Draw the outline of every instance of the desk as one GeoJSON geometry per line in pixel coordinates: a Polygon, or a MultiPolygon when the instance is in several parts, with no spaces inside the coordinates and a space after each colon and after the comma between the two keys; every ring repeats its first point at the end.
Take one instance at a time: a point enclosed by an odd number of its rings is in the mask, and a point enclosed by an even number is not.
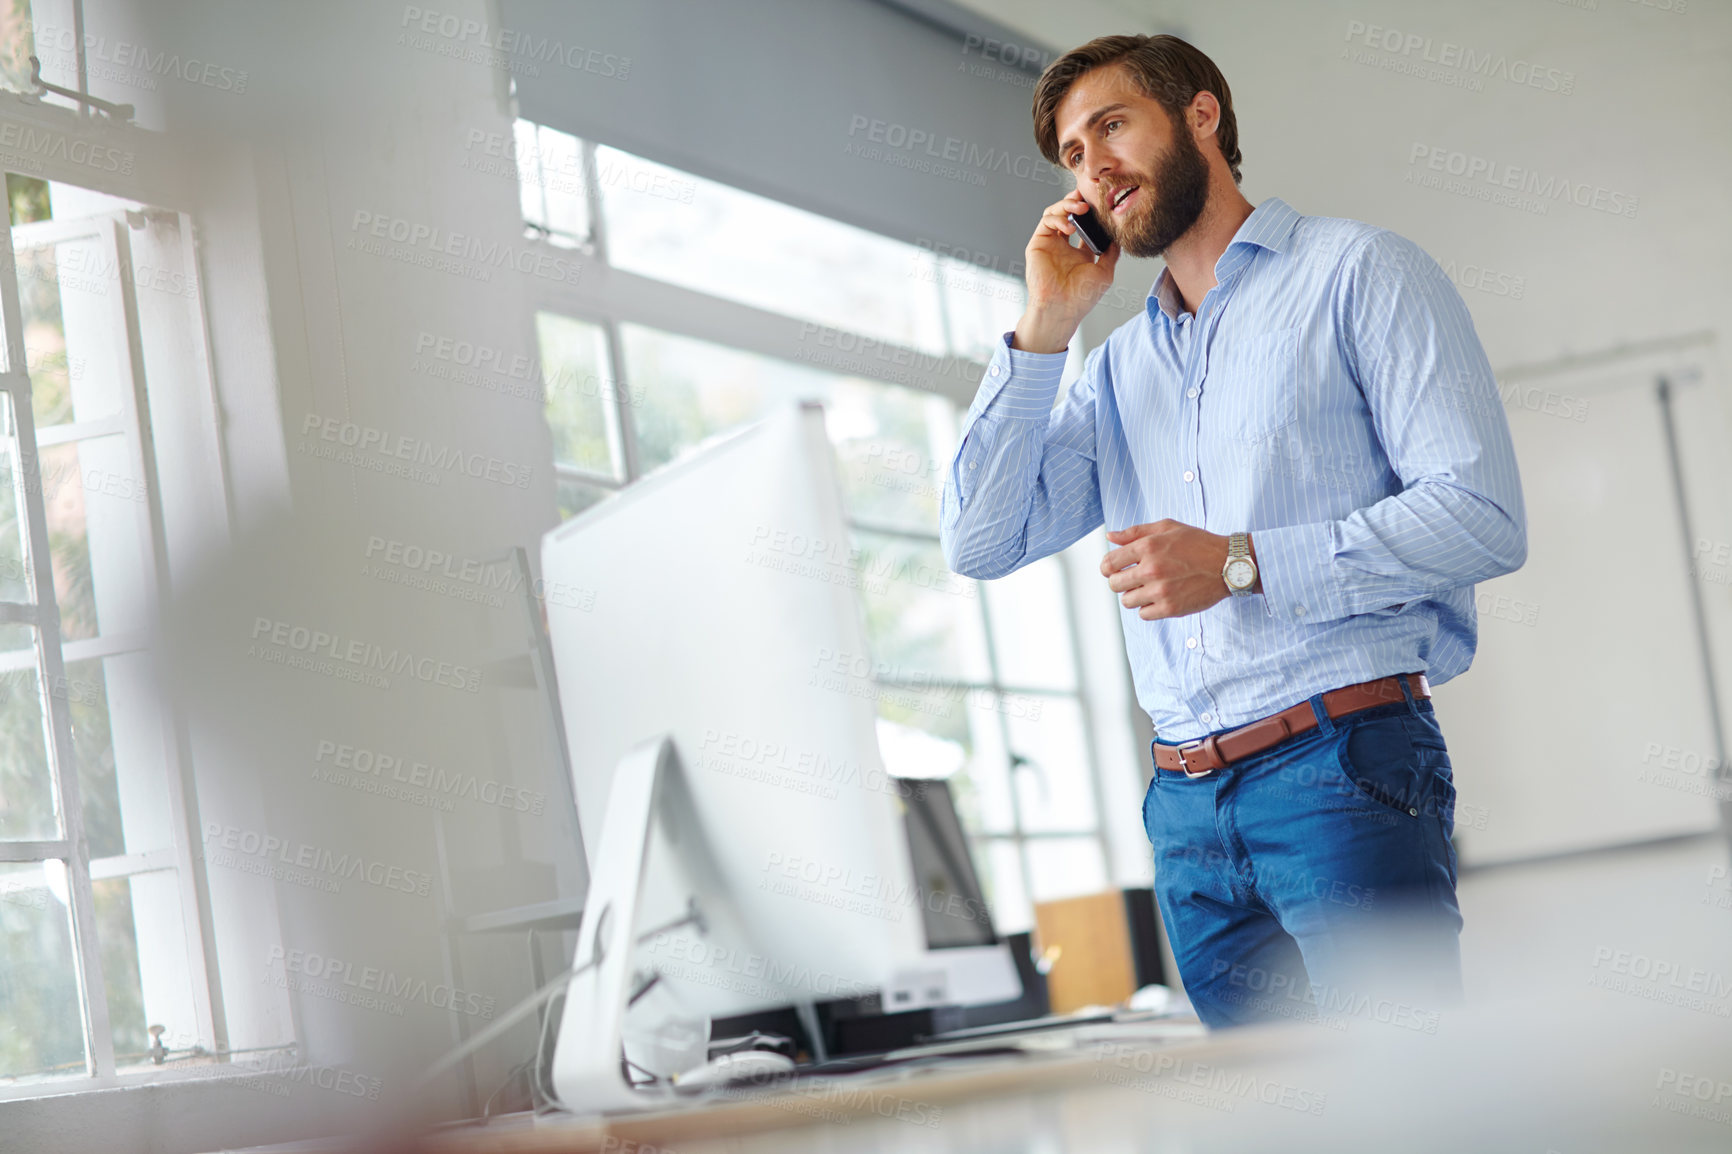
{"type": "Polygon", "coordinates": [[[427,1137],[426,1154],[737,1154],[744,1151],[896,1151],[1068,1149],[1052,1126],[1094,1128],[1098,1119],[1124,1112],[1124,1105],[1152,1097],[1205,1113],[1238,1106],[1206,1086],[1226,1062],[1238,1073],[1315,1044],[1315,1037],[1295,1031],[1246,1031],[1210,1037],[1194,1020],[1119,1027],[1108,1024],[1049,1031],[1023,1040],[1029,1047],[1022,1056],[994,1054],[930,1065],[795,1082],[777,1090],[746,1090],[681,1104],[665,1111],[603,1120],[564,1116],[504,1118],[485,1128],[457,1128],[427,1137]]]}
{"type": "Polygon", "coordinates": [[[1061,1154],[1200,1154],[1205,1151],[1351,1152],[1629,1154],[1725,1151],[1732,1147],[1732,1111],[1655,1085],[1667,1070],[1732,1082],[1732,1037],[1722,1016],[1641,1005],[1629,998],[1588,997],[1583,993],[1487,1006],[1445,1017],[1435,1031],[1415,1031],[1369,1013],[1329,1028],[1299,1025],[1260,1027],[1211,1035],[1111,1041],[1087,1050],[1055,1051],[852,1081],[847,1092],[827,1087],[700,1104],[610,1121],[505,1119],[488,1126],[436,1131],[411,1146],[420,1154],[929,1154],[1061,1154]]]}

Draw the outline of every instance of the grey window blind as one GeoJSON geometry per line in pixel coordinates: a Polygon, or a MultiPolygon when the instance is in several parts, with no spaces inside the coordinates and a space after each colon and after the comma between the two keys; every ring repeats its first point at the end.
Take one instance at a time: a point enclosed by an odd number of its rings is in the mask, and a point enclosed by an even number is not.
{"type": "Polygon", "coordinates": [[[515,79],[521,116],[905,241],[943,248],[1010,273],[1019,272],[1023,250],[1044,206],[1062,197],[1071,180],[1039,155],[1032,138],[1030,52],[984,22],[978,33],[915,14],[908,5],[862,0],[501,0],[501,27],[474,35],[474,42],[503,56],[515,79]]]}

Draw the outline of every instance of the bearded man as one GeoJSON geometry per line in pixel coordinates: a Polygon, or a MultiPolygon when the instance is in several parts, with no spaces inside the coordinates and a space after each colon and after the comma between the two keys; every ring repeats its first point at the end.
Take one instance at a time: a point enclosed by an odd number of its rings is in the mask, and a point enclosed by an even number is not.
{"type": "Polygon", "coordinates": [[[1428,688],[1467,670],[1478,642],[1473,584],[1517,569],[1526,558],[1525,513],[1510,435],[1492,374],[1463,302],[1436,263],[1406,238],[1359,222],[1302,215],[1276,197],[1254,207],[1239,191],[1241,157],[1230,88],[1209,57],[1174,36],[1109,36],[1074,49],[1046,69],[1034,93],[1034,136],[1044,155],[1073,175],[1076,189],[1046,209],[1027,247],[1027,310],[996,350],[965,420],[944,493],[940,530],[947,563],[961,575],[994,579],[1067,547],[1105,523],[1110,544],[1099,571],[1117,598],[1138,699],[1156,728],[1142,820],[1154,850],[1157,899],[1189,999],[1210,1027],[1334,1011],[1403,1014],[1422,1025],[1461,994],[1452,769],[1428,688]],[[1082,319],[1110,286],[1120,252],[1166,260],[1141,313],[1114,330],[1058,401],[1065,352],[1082,319]],[[1072,215],[1092,211],[1114,241],[1100,256],[1072,242],[1072,215]]]}

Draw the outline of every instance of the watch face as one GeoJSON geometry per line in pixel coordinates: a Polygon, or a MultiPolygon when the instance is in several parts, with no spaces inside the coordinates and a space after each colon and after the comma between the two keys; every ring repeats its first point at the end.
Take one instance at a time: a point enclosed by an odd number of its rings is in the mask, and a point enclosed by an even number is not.
{"type": "Polygon", "coordinates": [[[1247,588],[1254,582],[1254,567],[1250,561],[1242,559],[1230,561],[1226,569],[1226,581],[1230,588],[1239,589],[1247,588]]]}

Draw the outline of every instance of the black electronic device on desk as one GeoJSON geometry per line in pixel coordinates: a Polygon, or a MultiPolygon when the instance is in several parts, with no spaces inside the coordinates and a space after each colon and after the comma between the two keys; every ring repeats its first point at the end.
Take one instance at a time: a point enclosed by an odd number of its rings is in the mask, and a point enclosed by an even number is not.
{"type": "Polygon", "coordinates": [[[928,945],[931,950],[975,950],[993,947],[1007,948],[1021,987],[1015,998],[976,1006],[940,1005],[901,1011],[875,997],[818,1003],[816,1015],[822,1038],[811,1039],[793,1011],[775,1011],[717,1020],[711,1024],[716,1037],[749,1034],[752,1030],[794,1038],[805,1054],[841,1058],[896,1050],[949,1031],[1042,1017],[1050,1012],[1045,980],[1032,961],[1030,934],[997,934],[948,783],[938,779],[892,779],[902,802],[912,867],[928,945]]]}

